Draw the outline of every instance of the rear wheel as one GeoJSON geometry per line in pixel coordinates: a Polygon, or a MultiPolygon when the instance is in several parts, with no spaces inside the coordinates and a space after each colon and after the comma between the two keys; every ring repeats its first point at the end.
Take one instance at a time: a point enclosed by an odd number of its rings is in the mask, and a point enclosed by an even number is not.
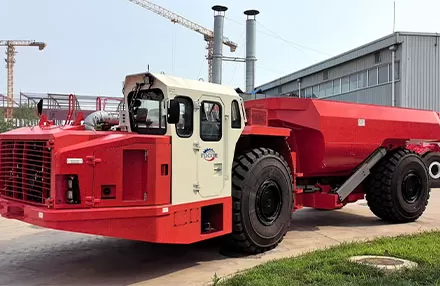
{"type": "Polygon", "coordinates": [[[391,152],[376,165],[373,169],[368,182],[369,184],[366,198],[371,211],[380,218],[386,221],[399,223],[415,221],[422,215],[425,210],[429,199],[430,193],[429,179],[426,166],[419,156],[406,149],[398,149],[391,152]]]}
{"type": "Polygon", "coordinates": [[[281,242],[289,227],[292,211],[293,181],[290,169],[286,161],[276,152],[270,149],[262,148],[257,148],[242,155],[235,159],[233,167],[232,187],[233,207],[233,230],[232,237],[234,244],[244,251],[250,253],[260,253],[271,249],[275,247],[281,242]]]}
{"type": "Polygon", "coordinates": [[[440,188],[440,153],[436,152],[430,152],[423,156],[423,160],[425,164],[428,169],[428,173],[430,177],[431,185],[429,185],[433,188],[440,188]]]}

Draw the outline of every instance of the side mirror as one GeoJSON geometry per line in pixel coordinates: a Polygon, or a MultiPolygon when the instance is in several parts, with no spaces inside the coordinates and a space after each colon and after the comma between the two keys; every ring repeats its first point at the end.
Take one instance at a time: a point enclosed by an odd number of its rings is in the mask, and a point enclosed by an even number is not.
{"type": "Polygon", "coordinates": [[[170,105],[168,109],[168,118],[167,120],[169,124],[176,124],[179,122],[180,118],[180,105],[178,101],[174,100],[170,100],[170,105]]]}
{"type": "Polygon", "coordinates": [[[41,100],[37,103],[37,112],[39,117],[41,116],[43,108],[43,99],[39,99],[41,100]]]}

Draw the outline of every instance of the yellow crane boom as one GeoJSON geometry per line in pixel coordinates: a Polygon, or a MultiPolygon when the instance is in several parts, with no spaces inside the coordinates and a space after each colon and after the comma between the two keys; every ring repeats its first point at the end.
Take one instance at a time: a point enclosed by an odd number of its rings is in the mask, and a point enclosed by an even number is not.
{"type": "Polygon", "coordinates": [[[46,46],[46,44],[42,42],[38,42],[30,40],[0,40],[0,46],[7,46],[6,55],[6,60],[7,76],[7,111],[5,116],[8,121],[12,120],[13,110],[13,88],[14,80],[13,75],[14,75],[15,53],[16,55],[15,46],[35,46],[39,48],[39,50],[43,50],[46,46]]]}
{"type": "MultiPolygon", "coordinates": [[[[202,26],[183,17],[175,13],[149,1],[145,0],[128,0],[131,2],[139,6],[149,10],[169,20],[173,23],[177,23],[185,27],[195,31],[203,35],[204,36],[204,40],[208,42],[208,46],[207,47],[208,51],[207,60],[208,58],[209,78],[209,82],[213,81],[212,80],[212,66],[213,50],[214,32],[211,30],[202,26]]],[[[231,52],[235,52],[238,44],[234,42],[223,36],[223,44],[229,47],[231,52]]]]}

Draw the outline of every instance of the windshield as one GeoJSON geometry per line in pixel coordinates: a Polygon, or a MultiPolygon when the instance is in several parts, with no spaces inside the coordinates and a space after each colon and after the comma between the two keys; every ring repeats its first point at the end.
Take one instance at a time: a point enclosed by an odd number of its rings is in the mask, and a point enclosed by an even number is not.
{"type": "Polygon", "coordinates": [[[162,91],[157,89],[151,90],[142,90],[138,92],[131,92],[128,97],[129,104],[130,120],[131,126],[133,131],[143,134],[147,134],[162,135],[166,133],[166,105],[162,91]]]}

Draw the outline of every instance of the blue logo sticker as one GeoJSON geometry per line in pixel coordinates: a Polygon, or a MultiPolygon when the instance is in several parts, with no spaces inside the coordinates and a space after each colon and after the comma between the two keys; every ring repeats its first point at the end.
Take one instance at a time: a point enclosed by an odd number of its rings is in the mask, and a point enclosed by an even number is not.
{"type": "Polygon", "coordinates": [[[202,158],[209,162],[214,161],[218,156],[218,155],[212,148],[208,148],[204,150],[201,155],[202,158]]]}

